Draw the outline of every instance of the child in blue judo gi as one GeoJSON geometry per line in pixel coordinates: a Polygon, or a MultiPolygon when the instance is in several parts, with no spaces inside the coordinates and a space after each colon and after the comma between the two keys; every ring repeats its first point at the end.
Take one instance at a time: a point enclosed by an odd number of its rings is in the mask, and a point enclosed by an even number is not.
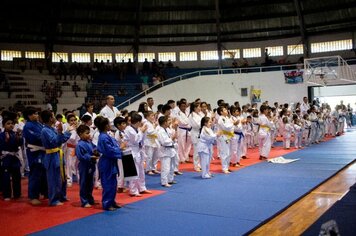
{"type": "Polygon", "coordinates": [[[85,125],[80,125],[77,129],[77,134],[79,135],[80,139],[75,149],[76,155],[79,161],[79,167],[78,165],[79,170],[80,182],[80,194],[81,206],[85,208],[90,208],[94,203],[94,199],[92,194],[94,185],[94,175],[96,167],[96,161],[99,157],[99,153],[96,150],[96,146],[91,142],[90,137],[90,128],[85,125]]]}
{"type": "Polygon", "coordinates": [[[43,162],[45,155],[45,150],[42,143],[41,137],[41,133],[43,126],[39,121],[39,115],[36,109],[32,107],[28,107],[23,113],[26,123],[23,130],[23,136],[26,142],[26,152],[30,169],[29,176],[28,192],[28,196],[32,205],[39,205],[42,203],[39,199],[41,194],[46,198],[48,197],[48,193],[46,171],[43,162]]]}
{"type": "Polygon", "coordinates": [[[102,205],[104,210],[113,211],[121,207],[121,206],[116,203],[115,200],[117,189],[117,176],[119,172],[118,165],[118,159],[122,159],[122,153],[120,148],[115,138],[111,137],[108,133],[111,129],[110,123],[108,119],[99,115],[94,121],[95,126],[97,127],[100,132],[97,149],[101,154],[98,165],[99,173],[103,190],[102,193],[102,205]]]}
{"type": "Polygon", "coordinates": [[[41,139],[46,153],[43,162],[46,169],[48,188],[49,206],[56,206],[63,205],[63,202],[68,201],[66,194],[66,180],[65,165],[62,147],[62,144],[66,142],[70,138],[71,134],[70,131],[74,130],[76,126],[70,126],[68,130],[63,133],[63,129],[62,124],[58,124],[57,132],[53,126],[56,121],[54,116],[51,111],[46,110],[41,112],[41,119],[44,124],[44,127],[41,132],[41,139]]]}
{"type": "Polygon", "coordinates": [[[15,199],[21,198],[21,174],[20,170],[21,164],[19,158],[19,148],[23,143],[21,133],[13,131],[16,120],[17,114],[10,112],[3,112],[2,115],[3,118],[2,123],[4,131],[0,133],[0,146],[1,170],[2,174],[1,177],[1,181],[3,196],[5,201],[11,201],[11,195],[15,199]]]}

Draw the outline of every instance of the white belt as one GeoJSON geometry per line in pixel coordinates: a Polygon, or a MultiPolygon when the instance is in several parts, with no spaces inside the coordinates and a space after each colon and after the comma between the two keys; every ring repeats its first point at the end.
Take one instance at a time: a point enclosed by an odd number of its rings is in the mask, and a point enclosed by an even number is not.
{"type": "Polygon", "coordinates": [[[34,152],[38,151],[42,150],[40,151],[45,151],[45,148],[44,147],[31,144],[28,144],[27,147],[29,148],[30,152],[34,152]]]}
{"type": "Polygon", "coordinates": [[[1,152],[2,156],[1,154],[0,159],[1,159],[8,155],[17,156],[15,157],[19,158],[19,156],[18,152],[11,152],[7,151],[3,151],[1,152]]]}

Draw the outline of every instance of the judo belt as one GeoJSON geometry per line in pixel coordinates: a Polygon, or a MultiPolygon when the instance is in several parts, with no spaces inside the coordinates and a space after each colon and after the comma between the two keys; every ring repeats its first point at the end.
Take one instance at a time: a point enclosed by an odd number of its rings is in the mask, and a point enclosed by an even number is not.
{"type": "Polygon", "coordinates": [[[188,131],[191,131],[192,129],[193,128],[179,127],[180,129],[185,130],[186,130],[186,138],[185,139],[187,143],[188,135],[188,131]]]}
{"type": "Polygon", "coordinates": [[[317,121],[311,121],[315,123],[316,123],[317,127],[317,129],[320,129],[320,123],[317,121]]]}
{"type": "Polygon", "coordinates": [[[150,139],[151,143],[154,144],[156,139],[157,139],[158,135],[157,137],[157,134],[147,134],[146,137],[150,139]]]}
{"type": "Polygon", "coordinates": [[[238,143],[241,143],[241,140],[244,136],[245,135],[241,132],[233,132],[238,135],[239,135],[238,143]]]}
{"type": "Polygon", "coordinates": [[[226,136],[227,136],[228,139],[230,139],[234,136],[234,132],[223,130],[222,129],[222,134],[226,136]]]}
{"type": "Polygon", "coordinates": [[[266,129],[268,133],[270,131],[270,127],[266,125],[261,125],[258,127],[266,129]]]}
{"type": "Polygon", "coordinates": [[[67,147],[72,148],[76,148],[76,145],[69,143],[67,143],[67,147]]]}
{"type": "Polygon", "coordinates": [[[6,156],[9,155],[10,156],[14,156],[18,158],[20,160],[19,154],[20,153],[16,152],[3,151],[1,152],[2,156],[1,154],[0,159],[2,159],[6,156]]]}
{"type": "Polygon", "coordinates": [[[155,134],[147,134],[147,137],[151,139],[156,139],[157,137],[157,135],[155,134]]]}
{"type": "Polygon", "coordinates": [[[59,152],[60,162],[60,171],[62,182],[65,182],[65,178],[66,178],[64,166],[63,154],[63,150],[59,147],[55,148],[49,149],[44,150],[46,151],[46,154],[51,154],[59,152]]]}
{"type": "Polygon", "coordinates": [[[172,146],[163,146],[166,148],[174,148],[174,145],[170,145],[172,146]]]}
{"type": "Polygon", "coordinates": [[[40,151],[45,151],[45,148],[44,147],[31,144],[28,144],[27,147],[28,148],[30,152],[34,152],[38,151],[42,150],[40,151]]]}

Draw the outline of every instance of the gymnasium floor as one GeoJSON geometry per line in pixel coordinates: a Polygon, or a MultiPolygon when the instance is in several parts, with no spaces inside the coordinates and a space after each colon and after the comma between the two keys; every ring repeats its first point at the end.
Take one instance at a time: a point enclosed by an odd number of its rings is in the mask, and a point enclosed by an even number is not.
{"type": "MultiPolygon", "coordinates": [[[[356,146],[356,132],[352,130],[344,135],[304,149],[287,151],[279,147],[272,148],[272,157],[283,155],[286,158],[301,158],[297,161],[289,164],[275,164],[259,161],[257,150],[249,150],[249,159],[243,160],[244,168],[235,168],[233,174],[227,175],[219,173],[220,167],[217,160],[212,163],[212,170],[216,172],[215,177],[209,180],[202,180],[197,172],[192,172],[192,164],[184,164],[182,168],[185,174],[177,177],[178,184],[169,189],[160,187],[159,176],[146,176],[147,187],[155,192],[151,195],[145,195],[145,198],[132,198],[125,194],[118,194],[117,201],[125,206],[114,212],[103,212],[98,204],[94,209],[84,209],[79,206],[78,185],[69,189],[69,196],[71,200],[62,207],[47,207],[44,200],[43,206],[37,207],[30,206],[25,197],[16,202],[8,202],[0,201],[0,228],[3,235],[22,235],[32,233],[36,235],[107,235],[111,234],[138,235],[221,235],[241,235],[251,232],[307,194],[351,163],[355,160],[356,146]]],[[[100,202],[100,190],[95,190],[95,199],[100,202]]]]}

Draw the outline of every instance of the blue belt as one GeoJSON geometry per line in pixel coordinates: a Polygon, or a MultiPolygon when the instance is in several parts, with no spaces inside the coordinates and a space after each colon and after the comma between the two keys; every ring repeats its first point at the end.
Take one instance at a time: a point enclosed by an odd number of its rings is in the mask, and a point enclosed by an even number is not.
{"type": "Polygon", "coordinates": [[[244,134],[241,132],[233,132],[238,135],[239,135],[238,143],[240,143],[242,138],[244,137],[244,134]]]}

